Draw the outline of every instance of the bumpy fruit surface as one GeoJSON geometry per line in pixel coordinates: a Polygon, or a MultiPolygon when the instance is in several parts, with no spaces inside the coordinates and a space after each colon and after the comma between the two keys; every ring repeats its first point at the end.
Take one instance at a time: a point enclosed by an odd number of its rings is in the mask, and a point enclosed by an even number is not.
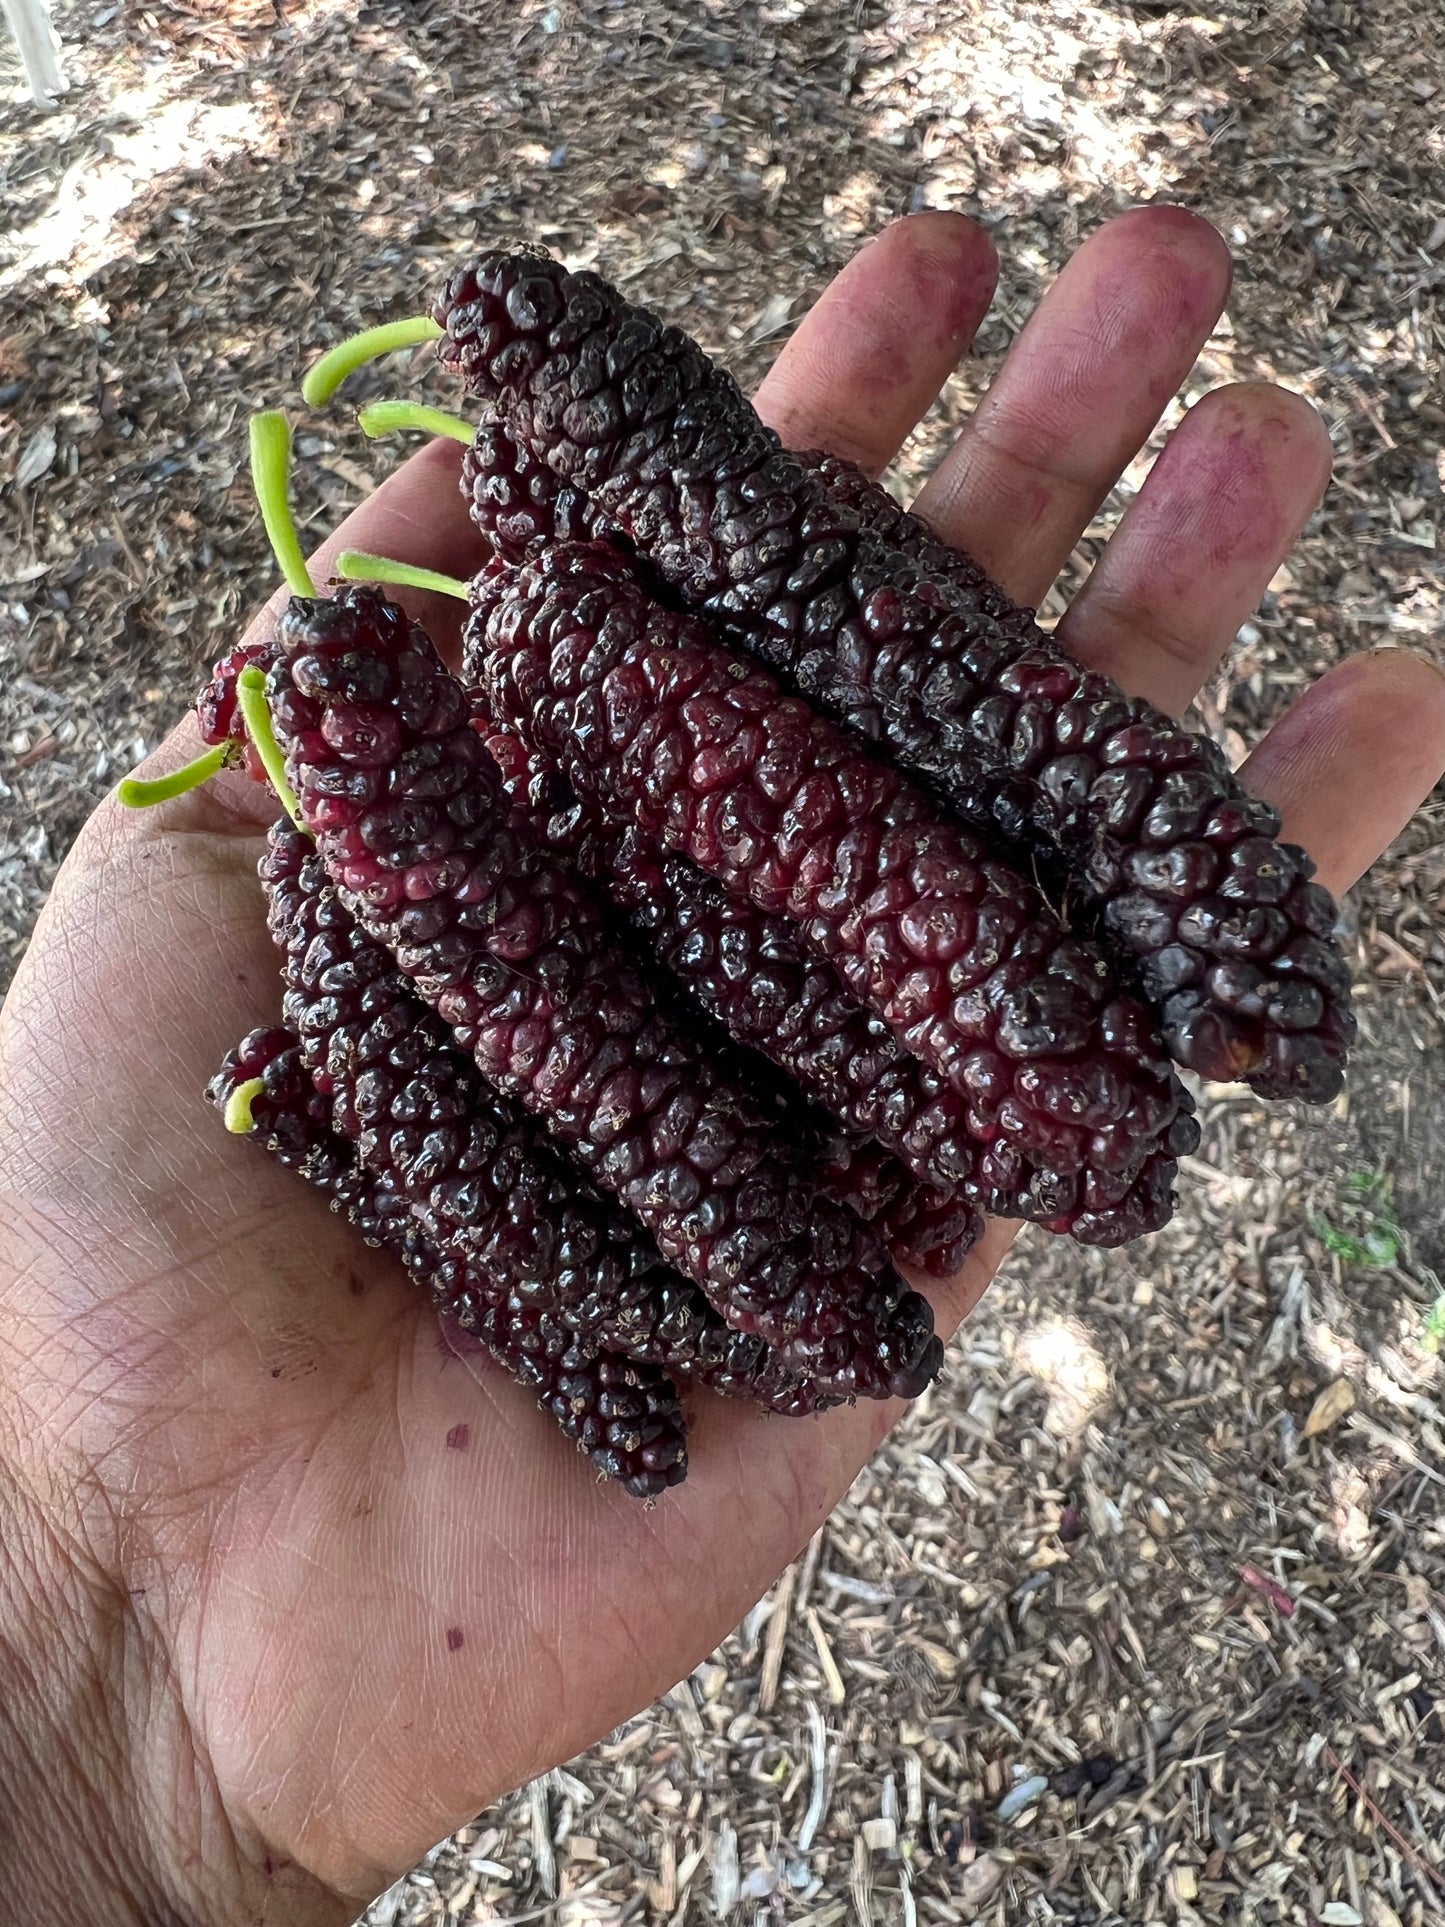
{"type": "MultiPolygon", "coordinates": [[[[539,1306],[514,1309],[475,1295],[468,1303],[468,1326],[503,1367],[526,1386],[599,1470],[636,1496],[650,1499],[686,1476],[686,1425],[674,1388],[658,1368],[589,1345],[539,1306]]],[[[251,1101],[252,1137],[282,1163],[300,1172],[352,1221],[368,1240],[393,1250],[419,1284],[448,1305],[450,1282],[433,1246],[387,1184],[362,1166],[354,1148],[328,1128],[325,1101],[312,1086],[294,1033],[283,1027],[251,1033],[225,1060],[207,1093],[221,1109],[240,1086],[259,1076],[266,1088],[251,1101]]]]}
{"type": "Polygon", "coordinates": [[[464,456],[459,483],[474,523],[497,555],[510,562],[523,561],[555,542],[606,539],[621,532],[596,510],[587,494],[561,480],[550,468],[514,437],[503,420],[483,420],[464,456]]]}
{"type": "Polygon", "coordinates": [[[1157,1049],[1146,1009],[1126,994],[1098,947],[1067,935],[1036,892],[936,809],[929,797],[797,699],[786,697],[760,667],[714,644],[704,627],[651,601],[620,551],[597,544],[555,547],[506,576],[490,574],[465,636],[466,672],[482,685],[491,715],[561,767],[571,785],[615,821],[635,823],[649,840],[685,856],[768,914],[792,919],[854,992],[886,1020],[904,1047],[938,1073],[964,1103],[974,1140],[1037,1173],[1039,1188],[1073,1186],[1091,1211],[1120,1203],[1149,1160],[1192,1147],[1196,1133],[1181,1087],[1157,1049]]]}
{"type": "Polygon", "coordinates": [[[358,1157],[427,1238],[435,1268],[451,1266],[458,1308],[487,1301],[509,1319],[545,1311],[553,1329],[725,1391],[742,1391],[777,1410],[811,1409],[821,1401],[799,1375],[783,1368],[760,1339],[731,1331],[693,1284],[665,1264],[645,1232],[598,1191],[518,1105],[489,1088],[435,1013],[419,999],[384,948],[361,929],[341,900],[310,840],[282,822],[272,828],[260,870],[273,935],[284,954],[285,1012],[334,1131],[355,1142],[358,1157]]]}
{"type": "Polygon", "coordinates": [[[373,589],[345,589],[332,601],[293,599],[279,624],[283,659],[271,672],[267,697],[302,813],[346,905],[448,1023],[489,1080],[543,1118],[600,1186],[616,1195],[735,1328],[763,1336],[830,1393],[910,1396],[933,1376],[942,1357],[926,1303],[905,1290],[877,1234],[826,1200],[748,1095],[679,1029],[616,937],[598,900],[554,857],[506,801],[498,775],[471,725],[468,699],[420,629],[373,589]]]}
{"type": "Polygon", "coordinates": [[[1347,969],[1331,937],[1336,911],[1304,852],[1278,840],[1278,814],[1242,789],[1216,745],[1077,664],[969,563],[939,580],[887,530],[873,525],[767,431],[734,383],[686,335],[629,304],[595,274],[572,275],[540,253],[491,253],[450,277],[434,313],[446,332],[438,352],[476,395],[501,409],[518,440],[615,523],[682,599],[719,617],[828,713],[887,743],[900,765],[925,775],[963,811],[997,788],[1017,828],[1062,854],[1114,940],[1133,955],[1178,1061],[1212,1078],[1246,1077],[1260,1094],[1326,1100],[1338,1091],[1353,1030],[1347,969]]]}
{"type": "Polygon", "coordinates": [[[202,740],[213,747],[232,740],[242,744],[242,763],[248,775],[257,781],[265,781],[265,771],[254,747],[248,739],[237,698],[237,680],[244,668],[255,667],[265,671],[272,665],[276,653],[274,643],[241,644],[215,664],[210,678],[196,699],[195,710],[202,740]]]}
{"type": "MultiPolygon", "coordinates": [[[[1029,1218],[1086,1242],[1115,1245],[1162,1226],[1172,1211],[1174,1162],[1154,1152],[1124,1196],[1106,1205],[1080,1181],[1053,1174],[1045,1183],[1005,1144],[981,1165],[962,1098],[906,1050],[884,1023],[852,994],[826,959],[809,950],[794,926],[727,892],[685,859],[664,853],[635,827],[621,829],[578,793],[555,764],[491,721],[482,731],[514,801],[527,810],[548,841],[621,906],[667,968],[735,1040],[783,1069],[861,1143],[851,1158],[856,1171],[868,1140],[885,1146],[906,1168],[900,1181],[883,1172],[887,1201],[870,1203],[847,1183],[847,1153],[833,1171],[842,1182],[835,1191],[882,1229],[896,1257],[938,1278],[955,1273],[981,1228],[965,1199],[995,1215],[1029,1218]]],[[[461,486],[478,527],[497,556],[512,563],[537,556],[560,540],[618,537],[585,494],[561,480],[500,421],[483,421],[464,459],[461,486]]],[[[486,575],[501,590],[509,578],[493,567],[486,575]]],[[[1179,1149],[1193,1143],[1187,1125],[1179,1133],[1179,1149]]],[[[805,457],[822,470],[831,457],[805,457]]]]}
{"type": "Polygon", "coordinates": [[[620,828],[580,797],[562,772],[490,720],[482,731],[512,800],[527,812],[542,837],[626,912],[633,929],[680,985],[740,1044],[791,1075],[844,1129],[828,1166],[827,1188],[884,1230],[895,1256],[936,1276],[952,1275],[981,1228],[963,1198],[976,1195],[976,1155],[961,1100],[903,1049],[889,1029],[848,991],[830,964],[810,952],[793,925],[733,896],[685,860],[665,853],[634,827],[620,828]],[[958,1200],[946,1213],[934,1196],[926,1209],[914,1195],[921,1184],[958,1200]]]}

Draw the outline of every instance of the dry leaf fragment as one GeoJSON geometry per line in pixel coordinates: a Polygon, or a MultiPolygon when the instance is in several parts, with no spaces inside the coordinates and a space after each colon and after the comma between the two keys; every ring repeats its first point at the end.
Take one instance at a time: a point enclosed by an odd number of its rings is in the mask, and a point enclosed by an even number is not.
{"type": "Polygon", "coordinates": [[[1348,1378],[1340,1377],[1324,1387],[1314,1401],[1303,1428],[1303,1435],[1306,1439],[1316,1436],[1332,1427],[1356,1405],[1356,1396],[1353,1384],[1348,1378]]]}
{"type": "Polygon", "coordinates": [[[19,459],[13,480],[17,489],[24,489],[37,481],[48,472],[55,460],[57,452],[57,436],[53,423],[44,423],[31,435],[19,459]]]}

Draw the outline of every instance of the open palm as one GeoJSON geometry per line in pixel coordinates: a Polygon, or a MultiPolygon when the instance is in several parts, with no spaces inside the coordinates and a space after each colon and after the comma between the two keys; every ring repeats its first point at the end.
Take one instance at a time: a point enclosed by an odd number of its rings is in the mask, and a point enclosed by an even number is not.
{"type": "MultiPolygon", "coordinates": [[[[73,848],[0,1019],[0,1190],[8,1232],[0,1270],[0,1443],[27,1503],[103,1602],[102,1622],[146,1683],[133,1705],[136,1798],[177,1867],[156,1880],[207,1919],[233,1919],[210,1886],[269,1887],[268,1921],[339,1919],[506,1788],[581,1748],[686,1673],[743,1614],[822,1521],[896,1414],[867,1407],[794,1423],[696,1397],[689,1482],[650,1509],[603,1485],[498,1369],[445,1343],[428,1304],[297,1181],[221,1131],[199,1095],[229,1044],[278,1012],[279,984],[254,870],[268,811],[237,776],[138,818],[104,804],[73,848]]],[[[1226,299],[1229,269],[1219,237],[1195,218],[1164,208],[1120,217],[1092,237],[1055,286],[919,506],[1021,601],[1036,601],[1181,382],[1226,299]]],[[[1064,623],[1071,648],[1167,707],[1182,708],[1232,640],[1326,485],[1330,445],[1309,406],[1261,384],[1214,393],[1183,422],[1064,623]]],[[[759,407],[793,446],[828,446],[881,471],[969,343],[993,290],[992,248],[963,217],[921,215],[888,230],[848,268],[797,332],[760,394],[759,407]]],[[[1307,693],[1252,757],[1247,780],[1278,803],[1332,888],[1348,886],[1409,816],[1445,761],[1445,682],[1426,664],[1395,653],[1353,660],[1307,693]]],[[[314,569],[343,543],[467,575],[480,558],[456,489],[456,448],[425,449],[360,509],[314,569]]],[[[1009,1239],[996,1225],[961,1280],[935,1298],[947,1328],[977,1300],[1009,1239]]],[[[413,599],[441,642],[455,641],[455,612],[413,599]]],[[[189,725],[156,758],[173,766],[195,750],[189,725]]]]}

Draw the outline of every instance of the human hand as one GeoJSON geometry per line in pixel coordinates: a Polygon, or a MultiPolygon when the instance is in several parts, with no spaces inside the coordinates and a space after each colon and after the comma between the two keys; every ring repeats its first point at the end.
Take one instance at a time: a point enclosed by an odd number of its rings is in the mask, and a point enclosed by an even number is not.
{"type": "MultiPolygon", "coordinates": [[[[93,1836],[90,1919],[338,1921],[496,1795],[580,1749],[683,1675],[732,1627],[826,1516],[897,1413],[871,1406],[792,1423],[698,1397],[688,1482],[650,1509],[597,1484],[520,1389],[495,1369],[469,1374],[441,1342],[430,1305],[295,1180],[220,1132],[199,1095],[228,1045],[277,1013],[277,972],[253,871],[271,806],[236,775],[142,817],[103,804],[71,852],[0,1019],[0,1190],[8,1236],[0,1274],[0,1605],[10,1605],[10,1651],[0,1659],[0,1787],[0,1858],[93,1836]]],[[[1228,292],[1228,257],[1198,219],[1164,208],[1122,216],[1097,233],[1062,274],[918,506],[1021,602],[1037,601],[1189,369],[1228,292]]],[[[1169,708],[1183,707],[1251,611],[1326,484],[1329,441],[1307,404],[1265,384],[1221,390],[1190,411],[1067,616],[1061,632],[1079,654],[1169,708]]],[[[924,214],[889,229],[842,274],[787,345],[758,402],[791,445],[831,447],[877,472],[889,462],[969,342],[993,290],[992,248],[963,217],[924,214]]],[[[1250,758],[1245,778],[1278,805],[1332,889],[1346,888],[1401,827],[1445,766],[1445,679],[1418,659],[1392,653],[1351,660],[1304,694],[1250,758]]],[[[481,557],[455,485],[457,449],[427,447],[360,508],[317,559],[318,581],[344,545],[467,576],[481,557]]],[[[947,1330],[977,1301],[1010,1238],[998,1224],[936,1305],[947,1330]]],[[[457,641],[452,604],[408,598],[444,647],[457,641]]],[[[194,753],[189,723],[156,756],[159,769],[194,753]]]]}

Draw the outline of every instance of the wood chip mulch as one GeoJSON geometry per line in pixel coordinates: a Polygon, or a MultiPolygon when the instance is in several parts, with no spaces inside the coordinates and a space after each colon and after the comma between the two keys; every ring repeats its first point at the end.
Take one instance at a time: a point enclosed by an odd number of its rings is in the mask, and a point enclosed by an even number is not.
{"type": "MultiPolygon", "coordinates": [[[[513,0],[506,7],[176,0],[163,8],[59,5],[71,93],[52,116],[29,107],[8,45],[0,45],[0,867],[0,983],[16,963],[59,860],[92,803],[178,718],[203,671],[273,580],[243,467],[246,414],[289,399],[310,355],[366,318],[413,310],[446,263],[481,238],[533,237],[614,275],[754,377],[829,276],[880,223],[914,206],[962,206],[996,227],[1006,264],[998,305],[970,362],[904,455],[904,479],[924,471],[1077,240],[1122,205],[1168,197],[1209,214],[1237,250],[1235,295],[1182,400],[1229,379],[1283,379],[1323,409],[1338,453],[1332,492],[1200,706],[1203,722],[1240,753],[1312,675],[1361,646],[1442,647],[1445,386],[1445,59],[1418,0],[1233,0],[1209,8],[1017,0],[513,0]]],[[[1445,802],[1437,796],[1350,904],[1365,1037],[1347,1103],[1302,1124],[1228,1090],[1205,1093],[1206,1134],[1170,1231],[1117,1256],[1026,1238],[926,1395],[801,1559],[717,1655],[607,1742],[487,1813],[371,1909],[372,1927],[491,1921],[585,1923],[1225,1922],[1380,1927],[1445,1920],[1445,1213],[1445,802]]],[[[312,536],[329,529],[391,461],[330,415],[302,426],[297,504],[312,536]]],[[[1086,570],[1147,464],[1147,450],[1082,542],[1053,607],[1086,570]]],[[[369,389],[409,386],[394,364],[369,389]]]]}

